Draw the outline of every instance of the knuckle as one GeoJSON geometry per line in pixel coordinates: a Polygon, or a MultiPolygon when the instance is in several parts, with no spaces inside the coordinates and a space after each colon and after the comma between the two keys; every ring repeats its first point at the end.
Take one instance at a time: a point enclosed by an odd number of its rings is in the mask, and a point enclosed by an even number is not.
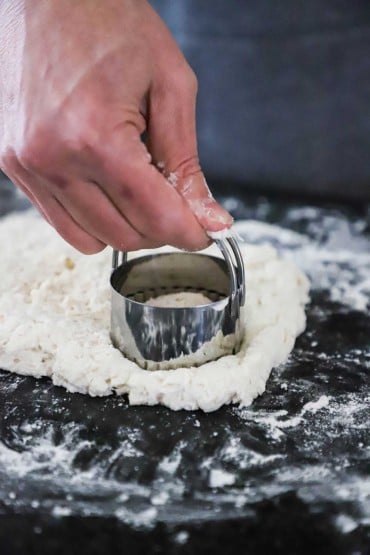
{"type": "Polygon", "coordinates": [[[79,128],[72,133],[61,137],[60,144],[60,149],[72,153],[78,154],[82,154],[93,151],[98,151],[100,142],[96,136],[96,132],[93,127],[85,123],[80,123],[79,128]]]}
{"type": "Polygon", "coordinates": [[[68,160],[71,161],[74,156],[80,157],[86,153],[93,150],[92,145],[94,135],[90,130],[89,126],[84,124],[80,123],[78,128],[72,133],[66,126],[62,132],[57,129],[54,130],[50,127],[40,128],[26,136],[17,154],[18,159],[20,163],[26,170],[48,174],[51,168],[58,166],[62,161],[68,160]]]}
{"type": "Polygon", "coordinates": [[[192,97],[196,96],[198,88],[198,81],[195,73],[192,69],[188,64],[185,64],[169,75],[169,85],[168,90],[181,96],[185,95],[192,97]]]}
{"type": "Polygon", "coordinates": [[[196,95],[197,93],[198,86],[197,84],[197,80],[194,73],[192,71],[189,73],[185,73],[182,78],[183,79],[180,79],[179,83],[181,87],[181,91],[185,94],[192,97],[196,95]]]}
{"type": "Polygon", "coordinates": [[[128,184],[125,179],[125,181],[121,181],[118,185],[118,191],[123,201],[127,203],[135,202],[136,198],[137,200],[138,193],[133,187],[128,184]]]}
{"type": "Polygon", "coordinates": [[[179,179],[191,178],[202,174],[198,155],[194,154],[183,158],[179,158],[179,159],[174,170],[179,179]]]}
{"type": "Polygon", "coordinates": [[[65,176],[61,175],[58,174],[54,172],[50,172],[47,176],[49,181],[54,188],[63,191],[69,187],[70,183],[70,182],[65,176]]]}
{"type": "Polygon", "coordinates": [[[197,77],[195,73],[189,65],[187,72],[187,85],[189,89],[193,94],[197,94],[198,90],[198,81],[197,77]]]}

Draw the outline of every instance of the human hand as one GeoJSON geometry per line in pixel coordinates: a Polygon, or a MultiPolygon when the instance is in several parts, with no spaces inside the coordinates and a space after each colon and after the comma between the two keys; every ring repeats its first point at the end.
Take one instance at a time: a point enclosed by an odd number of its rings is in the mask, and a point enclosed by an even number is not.
{"type": "Polygon", "coordinates": [[[146,0],[15,0],[7,5],[0,2],[0,166],[24,192],[66,241],[84,253],[96,253],[108,245],[120,250],[128,251],[168,244],[191,250],[203,248],[210,242],[204,230],[215,231],[231,226],[232,217],[217,204],[210,194],[198,162],[195,122],[196,78],[167,28],[146,0]],[[146,146],[140,139],[145,130],[148,136],[146,146]]]}

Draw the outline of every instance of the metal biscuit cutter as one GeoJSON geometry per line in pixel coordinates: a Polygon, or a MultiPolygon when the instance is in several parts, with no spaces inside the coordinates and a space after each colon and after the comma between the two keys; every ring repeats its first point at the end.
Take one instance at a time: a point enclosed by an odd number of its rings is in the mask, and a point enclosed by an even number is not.
{"type": "Polygon", "coordinates": [[[245,304],[245,275],[243,261],[239,247],[234,237],[215,241],[224,258],[204,254],[176,252],[151,254],[128,260],[127,253],[114,251],[113,255],[111,281],[112,293],[111,318],[111,338],[113,343],[125,356],[139,364],[142,368],[152,370],[196,366],[225,355],[235,353],[240,349],[243,333],[239,309],[245,304]],[[148,299],[165,294],[178,292],[201,292],[212,301],[210,304],[183,308],[177,307],[158,307],[145,304],[148,299]]]}

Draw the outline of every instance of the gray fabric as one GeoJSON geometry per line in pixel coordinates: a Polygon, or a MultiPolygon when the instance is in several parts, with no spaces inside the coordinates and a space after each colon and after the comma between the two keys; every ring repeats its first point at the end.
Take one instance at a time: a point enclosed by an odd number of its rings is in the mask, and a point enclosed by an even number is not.
{"type": "Polygon", "coordinates": [[[199,78],[198,117],[198,135],[201,162],[208,177],[223,182],[238,182],[243,186],[260,190],[307,192],[362,198],[370,196],[370,0],[153,0],[153,4],[173,31],[199,78]]]}
{"type": "Polygon", "coordinates": [[[200,157],[207,175],[217,179],[235,181],[261,189],[302,191],[349,196],[357,198],[370,196],[370,2],[357,0],[346,1],[332,0],[286,0],[279,2],[272,0],[152,0],[153,4],[174,33],[199,78],[198,125],[200,157]]]}

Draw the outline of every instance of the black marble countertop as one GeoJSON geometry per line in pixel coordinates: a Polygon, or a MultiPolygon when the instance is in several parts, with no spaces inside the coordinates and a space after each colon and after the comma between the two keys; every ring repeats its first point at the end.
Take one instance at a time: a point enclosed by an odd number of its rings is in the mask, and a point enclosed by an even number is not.
{"type": "MultiPolygon", "coordinates": [[[[257,220],[241,230],[251,242],[269,241],[309,273],[312,283],[307,327],[286,364],[273,371],[265,392],[250,408],[225,407],[213,413],[171,411],[162,407],[129,407],[124,397],[90,398],[53,386],[47,379],[37,380],[0,371],[0,554],[66,553],[93,554],[126,553],[211,554],[231,553],[292,554],[370,554],[370,455],[369,406],[370,320],[368,303],[370,290],[369,207],[306,203],[291,199],[270,199],[243,194],[221,198],[236,218],[257,220]]],[[[27,204],[5,181],[0,182],[0,217],[15,209],[24,209],[27,204]]]]}

